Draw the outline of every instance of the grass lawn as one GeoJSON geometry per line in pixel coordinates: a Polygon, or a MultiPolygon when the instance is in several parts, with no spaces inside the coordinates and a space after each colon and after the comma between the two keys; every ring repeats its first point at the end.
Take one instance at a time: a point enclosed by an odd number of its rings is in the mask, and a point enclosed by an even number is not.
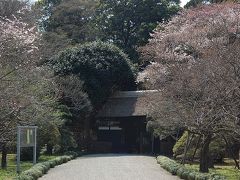
{"type": "MultiPolygon", "coordinates": [[[[234,166],[224,165],[215,165],[215,168],[214,169],[210,169],[210,172],[225,176],[227,179],[228,180],[240,180],[240,170],[234,168],[234,166]]],[[[199,170],[199,165],[186,165],[186,167],[193,169],[197,171],[199,170]]]]}
{"type": "MultiPolygon", "coordinates": [[[[0,180],[11,180],[15,177],[17,176],[16,169],[16,163],[15,154],[8,154],[8,166],[6,170],[4,170],[0,169],[0,180]]],[[[28,169],[33,165],[32,162],[21,162],[21,171],[27,170],[28,169]]],[[[56,157],[57,156],[51,156],[41,155],[38,162],[42,162],[50,160],[56,157]]],[[[1,153],[0,155],[0,163],[1,161],[1,153]]]]}

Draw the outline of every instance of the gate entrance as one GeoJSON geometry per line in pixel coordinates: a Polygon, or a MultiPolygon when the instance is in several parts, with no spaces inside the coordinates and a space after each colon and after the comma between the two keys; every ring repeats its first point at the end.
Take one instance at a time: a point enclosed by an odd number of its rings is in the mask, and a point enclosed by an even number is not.
{"type": "Polygon", "coordinates": [[[152,140],[151,135],[146,132],[146,126],[147,122],[146,117],[150,108],[150,103],[155,97],[158,91],[152,90],[148,91],[121,91],[117,92],[112,96],[110,97],[102,108],[98,113],[96,117],[98,120],[97,128],[98,126],[97,137],[97,144],[101,146],[108,147],[108,151],[112,152],[133,153],[152,153],[152,140]]]}
{"type": "Polygon", "coordinates": [[[127,117],[123,118],[114,118],[114,121],[110,119],[108,120],[101,120],[101,122],[98,128],[98,134],[97,132],[98,140],[98,141],[103,142],[107,142],[110,147],[109,151],[115,153],[141,153],[145,152],[149,150],[151,145],[151,139],[150,139],[148,134],[145,129],[146,121],[146,117],[131,117],[125,118],[127,117]],[[103,126],[103,124],[109,124],[109,126],[103,126]]]}

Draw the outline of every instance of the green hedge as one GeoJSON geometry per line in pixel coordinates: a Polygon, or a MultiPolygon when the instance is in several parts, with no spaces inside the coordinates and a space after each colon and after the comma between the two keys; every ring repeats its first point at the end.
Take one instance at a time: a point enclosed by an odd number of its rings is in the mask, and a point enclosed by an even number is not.
{"type": "Polygon", "coordinates": [[[57,157],[51,160],[45,162],[39,163],[38,163],[31,168],[21,173],[16,179],[17,180],[36,180],[40,177],[47,173],[50,168],[54,168],[56,166],[67,162],[75,158],[80,155],[80,154],[73,152],[68,152],[63,156],[57,157]]]}
{"type": "Polygon", "coordinates": [[[192,169],[190,169],[181,164],[180,164],[173,160],[169,158],[162,156],[158,156],[157,158],[157,162],[165,169],[171,173],[171,174],[176,175],[183,179],[188,180],[226,180],[226,178],[217,174],[211,173],[201,173],[196,171],[192,169]]]}

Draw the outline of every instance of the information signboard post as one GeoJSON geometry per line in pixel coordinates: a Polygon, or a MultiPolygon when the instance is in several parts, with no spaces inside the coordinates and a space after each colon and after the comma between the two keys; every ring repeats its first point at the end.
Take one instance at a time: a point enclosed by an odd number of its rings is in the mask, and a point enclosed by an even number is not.
{"type": "Polygon", "coordinates": [[[17,129],[17,173],[20,173],[20,160],[21,148],[24,147],[33,147],[33,164],[36,164],[36,159],[37,141],[37,126],[18,126],[17,129]]]}

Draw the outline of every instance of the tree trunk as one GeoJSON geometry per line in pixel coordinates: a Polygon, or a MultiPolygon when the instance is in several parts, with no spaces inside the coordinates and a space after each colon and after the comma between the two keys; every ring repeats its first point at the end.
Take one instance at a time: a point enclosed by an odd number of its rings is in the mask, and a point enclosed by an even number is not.
{"type": "Polygon", "coordinates": [[[7,167],[7,149],[6,144],[3,144],[2,149],[2,154],[1,167],[2,169],[6,169],[7,167]]]}
{"type": "Polygon", "coordinates": [[[214,160],[212,156],[210,154],[208,164],[208,168],[214,168],[214,160]]]}
{"type": "Polygon", "coordinates": [[[209,146],[211,142],[211,136],[207,135],[209,136],[203,136],[203,145],[201,149],[200,156],[200,172],[207,173],[209,172],[209,146]]]}
{"type": "Polygon", "coordinates": [[[199,136],[195,149],[192,157],[191,162],[193,163],[195,156],[199,147],[199,145],[201,140],[201,136],[199,136]]]}

